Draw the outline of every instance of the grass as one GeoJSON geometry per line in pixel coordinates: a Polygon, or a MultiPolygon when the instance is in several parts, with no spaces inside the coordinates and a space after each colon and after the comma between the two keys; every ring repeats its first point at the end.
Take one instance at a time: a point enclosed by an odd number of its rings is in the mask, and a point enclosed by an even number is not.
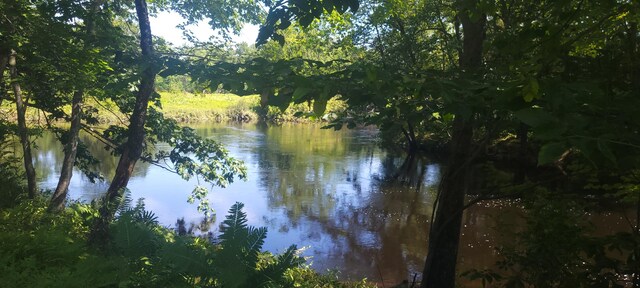
{"type": "MultiPolygon", "coordinates": [[[[194,94],[183,92],[160,92],[162,111],[167,118],[175,119],[179,122],[186,123],[220,122],[227,121],[240,121],[244,122],[257,121],[261,116],[268,121],[281,122],[301,122],[320,121],[307,118],[294,117],[295,112],[309,113],[313,108],[307,103],[291,105],[286,111],[282,112],[279,108],[269,107],[265,110],[260,105],[260,97],[256,95],[246,96],[241,96],[225,93],[201,94],[194,94]]],[[[118,111],[116,104],[109,100],[98,102],[92,98],[87,98],[85,107],[95,107],[98,112],[94,115],[100,123],[106,124],[115,123],[125,124],[127,117],[118,111]]],[[[15,107],[13,103],[8,101],[4,101],[0,107],[0,118],[12,121],[16,119],[15,107]]],[[[26,115],[27,121],[42,123],[45,119],[44,114],[38,110],[29,108],[26,115]]],[[[342,111],[346,108],[346,104],[341,100],[331,99],[327,105],[327,113],[342,111]]],[[[70,106],[62,109],[68,114],[70,113],[70,106]]]]}
{"type": "Polygon", "coordinates": [[[164,115],[180,122],[192,122],[221,121],[229,120],[244,121],[256,120],[258,116],[256,112],[260,106],[259,101],[259,96],[239,96],[231,94],[222,94],[218,93],[212,94],[197,95],[188,93],[176,93],[160,92],[164,115]]]}

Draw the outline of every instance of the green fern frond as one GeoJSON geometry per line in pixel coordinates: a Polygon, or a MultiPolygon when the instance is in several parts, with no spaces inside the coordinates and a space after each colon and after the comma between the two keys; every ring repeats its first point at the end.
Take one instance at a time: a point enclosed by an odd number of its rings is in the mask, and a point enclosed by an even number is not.
{"type": "Polygon", "coordinates": [[[257,228],[255,227],[249,227],[248,229],[246,245],[245,247],[247,251],[256,251],[257,254],[261,250],[267,235],[267,227],[261,227],[257,228]]]}
{"type": "Polygon", "coordinates": [[[268,265],[259,271],[258,275],[263,278],[260,282],[262,283],[262,287],[266,287],[281,286],[286,282],[284,278],[284,273],[289,269],[295,268],[300,266],[305,263],[304,258],[300,257],[296,245],[291,245],[284,253],[277,256],[276,261],[268,265]]]}
{"type": "Polygon", "coordinates": [[[257,265],[258,260],[258,256],[261,251],[263,245],[267,235],[267,227],[261,227],[257,228],[253,227],[247,227],[247,234],[246,239],[244,242],[244,247],[241,248],[243,255],[245,255],[247,265],[253,269],[255,269],[257,265]]]}
{"type": "Polygon", "coordinates": [[[123,194],[116,197],[115,203],[119,203],[116,210],[118,215],[121,215],[131,211],[133,208],[132,204],[133,200],[130,191],[126,188],[123,194]]]}
{"type": "Polygon", "coordinates": [[[129,213],[122,214],[113,224],[112,229],[113,241],[116,247],[125,255],[134,256],[131,258],[141,257],[147,255],[153,255],[161,243],[160,239],[151,226],[148,226],[135,220],[133,214],[129,213]]]}
{"type": "Polygon", "coordinates": [[[287,250],[285,253],[281,254],[277,257],[278,261],[278,263],[282,266],[286,266],[287,268],[298,267],[306,262],[304,258],[299,256],[299,253],[296,245],[291,245],[287,250]]]}
{"type": "Polygon", "coordinates": [[[143,209],[144,210],[138,210],[134,215],[134,221],[143,224],[147,226],[151,226],[158,225],[158,218],[152,211],[148,211],[143,209]]]}
{"type": "Polygon", "coordinates": [[[244,205],[236,202],[230,209],[221,227],[222,233],[220,237],[220,248],[214,259],[215,266],[219,269],[216,273],[218,281],[225,287],[286,287],[288,283],[284,276],[285,271],[299,266],[304,263],[304,259],[298,256],[296,245],[291,246],[285,253],[275,258],[270,258],[272,262],[264,266],[264,258],[265,254],[261,254],[261,250],[267,235],[267,227],[258,228],[247,225],[246,215],[242,210],[244,205]]]}
{"type": "Polygon", "coordinates": [[[207,265],[207,256],[203,249],[193,246],[189,241],[190,238],[184,237],[177,237],[174,242],[165,243],[159,253],[160,258],[164,263],[164,265],[172,267],[172,273],[187,274],[197,277],[202,281],[213,278],[209,265],[207,265]]]}
{"type": "Polygon", "coordinates": [[[247,231],[247,224],[246,214],[242,210],[244,203],[236,202],[229,210],[225,220],[223,221],[221,229],[222,233],[219,238],[223,241],[233,241],[240,238],[242,236],[246,235],[247,231]]]}

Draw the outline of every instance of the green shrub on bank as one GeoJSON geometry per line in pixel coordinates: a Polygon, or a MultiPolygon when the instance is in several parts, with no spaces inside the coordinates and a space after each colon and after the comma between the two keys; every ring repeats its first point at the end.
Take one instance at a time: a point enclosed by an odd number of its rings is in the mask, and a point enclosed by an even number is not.
{"type": "Polygon", "coordinates": [[[0,287],[366,287],[366,283],[343,284],[330,276],[319,275],[308,267],[303,266],[304,260],[297,255],[295,246],[290,247],[284,254],[276,255],[261,251],[267,229],[248,226],[241,202],[232,206],[221,228],[222,233],[215,244],[206,239],[192,236],[180,236],[174,231],[159,225],[154,214],[145,210],[142,204],[120,209],[118,216],[110,227],[110,238],[106,247],[97,249],[88,245],[87,238],[91,224],[98,213],[92,206],[85,204],[73,204],[60,214],[54,215],[46,212],[46,201],[41,199],[24,201],[17,206],[0,211],[0,287]]]}

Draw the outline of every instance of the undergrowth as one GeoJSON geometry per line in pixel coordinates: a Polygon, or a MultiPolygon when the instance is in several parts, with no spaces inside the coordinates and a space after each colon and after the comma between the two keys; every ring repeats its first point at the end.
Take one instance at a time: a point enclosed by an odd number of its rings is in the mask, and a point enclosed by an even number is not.
{"type": "Polygon", "coordinates": [[[129,200],[120,210],[110,229],[111,233],[107,246],[99,249],[89,246],[87,240],[90,225],[99,214],[97,209],[87,204],[75,203],[59,214],[48,214],[45,199],[23,200],[17,206],[0,210],[0,287],[370,287],[365,282],[351,283],[341,283],[332,275],[319,275],[303,263],[304,259],[298,255],[296,247],[292,245],[284,254],[276,255],[261,251],[267,232],[266,228],[249,227],[241,202],[232,206],[221,227],[221,235],[213,242],[206,239],[188,235],[179,236],[174,230],[159,225],[155,215],[145,209],[142,201],[133,206],[129,200]]]}

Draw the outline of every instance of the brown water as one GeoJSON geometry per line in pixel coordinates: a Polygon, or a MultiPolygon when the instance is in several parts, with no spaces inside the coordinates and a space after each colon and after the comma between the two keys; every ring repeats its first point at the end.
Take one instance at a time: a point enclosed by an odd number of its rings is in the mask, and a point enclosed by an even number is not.
{"type": "MultiPolygon", "coordinates": [[[[442,170],[439,163],[423,158],[407,165],[403,158],[380,149],[376,144],[376,130],[320,130],[319,126],[303,125],[263,126],[252,124],[235,125],[212,124],[195,127],[200,135],[212,138],[224,144],[233,156],[244,161],[248,169],[248,181],[234,183],[225,189],[215,188],[210,195],[210,202],[217,212],[220,220],[235,201],[244,202],[250,225],[267,227],[269,231],[264,249],[274,252],[284,251],[291,243],[305,248],[303,255],[310,257],[309,261],[316,270],[337,269],[343,279],[359,279],[366,277],[371,281],[397,284],[404,279],[412,279],[414,274],[420,272],[426,255],[428,230],[436,187],[442,170]]],[[[143,198],[148,209],[156,213],[162,225],[173,226],[178,218],[184,217],[187,223],[199,225],[203,218],[197,211],[195,206],[187,203],[187,196],[197,183],[184,181],[180,177],[155,166],[139,163],[129,186],[134,199],[143,198]]],[[[492,267],[497,257],[494,245],[503,240],[494,228],[499,218],[501,224],[510,223],[515,230],[520,226],[518,206],[508,202],[495,201],[470,207],[464,214],[460,253],[459,271],[492,267]]],[[[42,188],[55,188],[63,155],[61,147],[51,134],[45,134],[37,143],[37,170],[42,188]]],[[[70,197],[84,201],[93,199],[106,191],[107,183],[91,183],[76,170],[70,189],[70,197]]],[[[115,169],[116,159],[102,149],[103,145],[84,137],[90,149],[103,163],[97,168],[109,179],[115,169]]],[[[594,219],[613,231],[620,231],[625,224],[620,215],[613,213],[594,219]]],[[[216,234],[219,226],[219,221],[207,227],[216,234]]]]}

